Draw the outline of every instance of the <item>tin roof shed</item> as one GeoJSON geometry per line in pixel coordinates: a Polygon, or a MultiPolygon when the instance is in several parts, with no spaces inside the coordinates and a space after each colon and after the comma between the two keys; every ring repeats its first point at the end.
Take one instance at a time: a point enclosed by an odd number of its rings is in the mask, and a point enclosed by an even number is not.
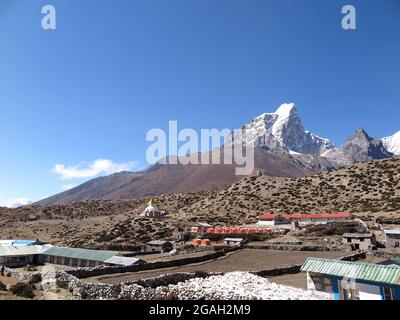
{"type": "Polygon", "coordinates": [[[52,247],[47,250],[43,253],[46,255],[76,259],[105,262],[108,259],[117,255],[119,252],[111,251],[105,251],[85,249],[76,248],[62,247],[52,247]]]}
{"type": "Polygon", "coordinates": [[[127,266],[144,263],[144,261],[140,259],[132,257],[114,256],[104,261],[106,263],[108,263],[116,265],[127,266]]]}
{"type": "Polygon", "coordinates": [[[301,271],[311,272],[316,273],[340,277],[367,281],[383,283],[395,285],[400,285],[400,268],[397,267],[380,265],[367,263],[352,262],[348,261],[324,259],[320,258],[315,258],[309,257],[301,267],[301,271]]]}

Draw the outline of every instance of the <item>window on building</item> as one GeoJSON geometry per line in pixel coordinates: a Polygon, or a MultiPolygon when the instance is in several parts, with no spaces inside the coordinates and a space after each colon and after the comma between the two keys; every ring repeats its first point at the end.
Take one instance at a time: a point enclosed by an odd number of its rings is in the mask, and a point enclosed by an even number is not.
{"type": "Polygon", "coordinates": [[[360,242],[364,242],[365,239],[364,238],[360,238],[360,242]]]}
{"type": "Polygon", "coordinates": [[[54,258],[55,257],[51,256],[49,258],[49,263],[54,263],[54,258]]]}
{"type": "Polygon", "coordinates": [[[57,264],[61,265],[62,263],[62,258],[61,257],[57,257],[56,262],[57,264]]]}
{"type": "Polygon", "coordinates": [[[68,258],[64,258],[64,265],[69,265],[70,263],[70,259],[68,258]]]}
{"type": "Polygon", "coordinates": [[[384,300],[394,300],[394,292],[392,288],[385,287],[384,290],[384,300]]]}
{"type": "Polygon", "coordinates": [[[72,259],[72,266],[77,266],[78,262],[78,260],[76,259],[72,259]]]}
{"type": "Polygon", "coordinates": [[[352,239],[351,241],[351,238],[347,238],[347,242],[350,243],[351,243],[352,239]]]}
{"type": "Polygon", "coordinates": [[[81,260],[80,263],[80,267],[86,267],[87,263],[86,260],[81,260]]]}
{"type": "Polygon", "coordinates": [[[95,261],[89,261],[89,265],[90,267],[94,267],[95,265],[95,261]]]}

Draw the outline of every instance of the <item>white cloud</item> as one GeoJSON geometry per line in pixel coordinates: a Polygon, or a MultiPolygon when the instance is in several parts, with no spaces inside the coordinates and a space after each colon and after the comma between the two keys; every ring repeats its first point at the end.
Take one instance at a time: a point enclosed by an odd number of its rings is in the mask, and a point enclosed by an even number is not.
{"type": "Polygon", "coordinates": [[[0,203],[0,207],[16,208],[22,206],[31,204],[33,202],[29,199],[25,198],[13,198],[15,199],[10,199],[6,201],[0,203]]]}
{"type": "Polygon", "coordinates": [[[62,185],[61,188],[64,192],[65,191],[72,189],[76,187],[75,185],[68,184],[66,185],[62,185]]]}
{"type": "Polygon", "coordinates": [[[81,165],[75,166],[69,166],[67,167],[63,164],[56,164],[52,171],[57,174],[63,179],[75,179],[90,178],[98,176],[103,174],[107,175],[118,172],[125,171],[130,171],[139,164],[136,161],[124,163],[115,163],[110,160],[106,159],[98,159],[93,162],[85,167],[81,165]]]}

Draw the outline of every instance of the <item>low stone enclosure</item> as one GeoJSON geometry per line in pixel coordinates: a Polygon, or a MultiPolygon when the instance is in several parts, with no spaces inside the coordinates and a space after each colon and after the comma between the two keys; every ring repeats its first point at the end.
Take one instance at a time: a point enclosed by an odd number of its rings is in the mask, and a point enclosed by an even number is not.
{"type": "Polygon", "coordinates": [[[391,259],[399,259],[400,257],[400,253],[396,252],[387,251],[381,250],[383,251],[372,251],[368,252],[368,256],[369,255],[382,258],[391,259]]]}
{"type": "Polygon", "coordinates": [[[30,273],[17,271],[13,269],[6,267],[4,267],[4,273],[5,275],[9,275],[22,281],[22,282],[31,283],[37,283],[41,281],[42,279],[42,274],[39,272],[30,273]]]}
{"type": "Polygon", "coordinates": [[[320,241],[320,243],[317,242],[318,238],[302,237],[298,237],[296,241],[287,241],[281,240],[275,241],[273,240],[269,241],[262,245],[257,245],[247,244],[243,245],[243,248],[256,249],[279,250],[288,251],[343,251],[348,251],[348,246],[343,245],[341,241],[320,241]]]}
{"type": "MultiPolygon", "coordinates": [[[[107,300],[171,300],[179,297],[189,299],[197,294],[189,291],[183,294],[176,285],[191,279],[223,275],[225,273],[212,273],[204,272],[168,274],[152,278],[139,280],[134,282],[127,282],[114,285],[99,283],[90,283],[76,276],[83,275],[87,277],[88,273],[83,273],[81,269],[64,271],[58,270],[54,274],[57,287],[67,289],[70,293],[72,299],[107,300]]],[[[265,278],[287,274],[295,274],[300,272],[301,264],[296,265],[287,266],[259,271],[249,273],[265,278]]],[[[14,271],[6,267],[6,272],[10,272],[15,277],[25,282],[38,283],[45,277],[40,273],[25,273],[14,271]]],[[[343,260],[358,260],[366,257],[366,252],[358,252],[341,258],[343,260]]],[[[210,299],[219,297],[208,292],[210,299]]],[[[91,276],[99,273],[93,270],[91,276]]],[[[123,271],[127,273],[132,271],[123,271]]]]}

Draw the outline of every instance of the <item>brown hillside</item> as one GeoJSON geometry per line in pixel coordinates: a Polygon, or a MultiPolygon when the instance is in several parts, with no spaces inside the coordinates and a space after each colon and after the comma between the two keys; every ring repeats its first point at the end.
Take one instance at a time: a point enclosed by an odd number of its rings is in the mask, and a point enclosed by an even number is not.
{"type": "Polygon", "coordinates": [[[195,221],[206,221],[213,223],[234,225],[255,222],[258,214],[265,212],[331,212],[344,211],[356,213],[368,213],[375,216],[389,213],[396,218],[400,212],[400,159],[390,159],[349,166],[334,172],[318,174],[313,176],[293,179],[262,176],[254,176],[243,179],[220,191],[213,191],[166,195],[157,197],[156,201],[161,210],[165,210],[169,214],[164,220],[160,221],[139,217],[149,198],[122,201],[96,200],[47,207],[31,206],[15,209],[0,209],[0,238],[37,238],[54,243],[92,247],[142,243],[151,239],[169,237],[177,224],[185,226],[195,221]]]}

